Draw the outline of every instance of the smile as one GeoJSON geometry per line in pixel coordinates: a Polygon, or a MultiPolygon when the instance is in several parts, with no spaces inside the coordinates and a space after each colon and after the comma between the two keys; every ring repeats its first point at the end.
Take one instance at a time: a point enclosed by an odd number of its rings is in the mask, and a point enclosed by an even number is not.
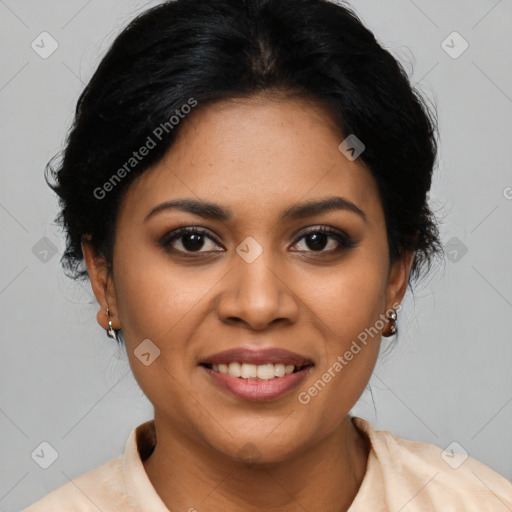
{"type": "Polygon", "coordinates": [[[258,365],[240,362],[235,362],[215,364],[206,364],[205,366],[216,372],[236,378],[247,379],[272,380],[276,378],[281,378],[287,375],[300,371],[308,365],[296,366],[291,364],[277,363],[269,363],[258,365]]]}
{"type": "Polygon", "coordinates": [[[302,366],[287,365],[280,363],[255,365],[246,363],[233,362],[231,363],[203,364],[199,365],[215,388],[227,393],[240,399],[252,401],[268,401],[275,400],[286,395],[299,386],[315,367],[312,363],[302,366]]]}

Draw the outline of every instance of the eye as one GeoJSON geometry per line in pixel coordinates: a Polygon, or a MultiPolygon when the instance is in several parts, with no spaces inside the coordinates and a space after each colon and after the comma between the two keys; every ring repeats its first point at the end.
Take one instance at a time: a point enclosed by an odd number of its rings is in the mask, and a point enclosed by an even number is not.
{"type": "Polygon", "coordinates": [[[297,252],[315,252],[332,253],[355,247],[357,244],[349,235],[341,231],[323,226],[321,226],[304,233],[294,245],[300,245],[300,244],[312,250],[299,249],[297,252]],[[329,250],[324,250],[326,248],[329,250]]]}
{"type": "MultiPolygon", "coordinates": [[[[160,241],[160,245],[167,250],[185,254],[216,252],[225,251],[208,232],[202,229],[195,227],[185,227],[174,231],[164,236],[160,241]]],[[[322,226],[320,226],[303,234],[293,246],[303,244],[303,248],[295,252],[306,252],[335,253],[357,246],[357,243],[353,240],[345,232],[322,226]]]]}
{"type": "Polygon", "coordinates": [[[198,253],[215,251],[219,249],[219,247],[221,251],[225,250],[209,235],[207,231],[194,227],[185,227],[174,231],[163,237],[163,238],[160,242],[161,246],[176,252],[186,253],[198,253]]]}

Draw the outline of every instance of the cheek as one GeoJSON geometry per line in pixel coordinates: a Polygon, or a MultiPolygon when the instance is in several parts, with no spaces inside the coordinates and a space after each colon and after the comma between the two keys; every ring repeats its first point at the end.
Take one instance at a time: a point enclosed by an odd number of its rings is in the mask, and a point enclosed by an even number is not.
{"type": "Polygon", "coordinates": [[[330,309],[324,308],[324,316],[318,329],[323,331],[324,341],[322,354],[313,379],[298,391],[297,401],[305,407],[310,418],[322,417],[322,429],[328,433],[354,406],[364,391],[370,379],[378,357],[380,345],[380,332],[370,329],[379,314],[366,300],[358,307],[357,301],[338,296],[338,305],[330,309]]]}
{"type": "Polygon", "coordinates": [[[176,266],[164,252],[153,247],[141,246],[131,251],[120,236],[120,243],[116,246],[115,261],[115,270],[117,305],[126,343],[134,344],[146,338],[157,340],[157,343],[164,343],[171,335],[175,341],[182,339],[174,332],[180,330],[183,319],[200,304],[200,300],[215,286],[215,276],[204,267],[176,266]]]}
{"type": "Polygon", "coordinates": [[[298,396],[299,402],[313,408],[318,408],[317,414],[325,414],[326,408],[333,411],[332,422],[349,411],[362,394],[370,378],[377,359],[380,345],[380,332],[383,326],[379,316],[385,312],[385,299],[387,268],[385,254],[381,249],[362,250],[338,268],[338,272],[331,272],[328,278],[319,281],[323,284],[314,286],[314,280],[308,281],[310,296],[316,298],[311,303],[312,320],[324,338],[321,358],[316,379],[300,390],[303,394],[298,396]]]}
{"type": "Polygon", "coordinates": [[[319,281],[314,279],[308,280],[308,287],[310,291],[310,296],[315,298],[311,305],[312,310],[320,322],[324,324],[333,341],[333,345],[339,350],[343,350],[344,344],[354,339],[367,328],[373,326],[385,310],[387,266],[387,261],[381,250],[377,252],[370,249],[362,249],[354,253],[334,271],[329,272],[327,276],[319,281]],[[339,340],[337,344],[335,338],[339,340]]]}
{"type": "Polygon", "coordinates": [[[139,249],[130,253],[120,244],[115,269],[117,303],[127,352],[133,374],[140,387],[151,402],[162,410],[169,406],[169,396],[173,396],[172,402],[178,411],[187,407],[186,400],[178,405],[183,394],[182,383],[186,381],[194,352],[194,333],[203,320],[201,308],[201,299],[215,284],[216,280],[206,275],[202,276],[196,270],[179,268],[167,260],[164,253],[158,254],[154,249],[148,250],[139,249]],[[138,357],[149,351],[149,364],[145,364],[144,360],[138,357]],[[141,345],[144,340],[150,340],[152,344],[141,345]]]}

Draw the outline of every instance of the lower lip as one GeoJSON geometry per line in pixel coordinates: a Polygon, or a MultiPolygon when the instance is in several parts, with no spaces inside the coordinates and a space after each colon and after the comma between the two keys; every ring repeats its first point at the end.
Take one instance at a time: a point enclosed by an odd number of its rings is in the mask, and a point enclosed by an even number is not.
{"type": "Polygon", "coordinates": [[[204,366],[199,366],[212,378],[214,383],[238,397],[246,400],[261,401],[272,400],[280,397],[291,391],[301,383],[314,367],[310,366],[298,372],[289,374],[269,380],[247,379],[232,376],[218,372],[204,366]]]}

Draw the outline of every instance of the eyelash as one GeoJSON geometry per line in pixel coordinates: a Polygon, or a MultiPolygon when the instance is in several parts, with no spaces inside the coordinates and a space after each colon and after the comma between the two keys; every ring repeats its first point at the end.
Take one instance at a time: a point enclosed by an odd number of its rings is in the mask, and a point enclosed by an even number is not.
{"type": "MultiPolygon", "coordinates": [[[[331,228],[323,226],[319,226],[306,232],[302,233],[293,245],[295,245],[305,238],[310,235],[319,233],[327,235],[335,239],[339,245],[336,249],[325,251],[326,250],[316,251],[312,250],[306,251],[293,251],[296,252],[302,252],[317,254],[335,254],[347,249],[356,247],[357,243],[347,234],[331,228]]],[[[182,227],[168,234],[161,239],[160,244],[165,250],[175,253],[180,253],[186,255],[193,255],[211,252],[209,251],[183,251],[172,248],[171,244],[175,241],[189,234],[193,234],[204,235],[218,245],[221,245],[203,229],[195,227],[182,227]]]]}

